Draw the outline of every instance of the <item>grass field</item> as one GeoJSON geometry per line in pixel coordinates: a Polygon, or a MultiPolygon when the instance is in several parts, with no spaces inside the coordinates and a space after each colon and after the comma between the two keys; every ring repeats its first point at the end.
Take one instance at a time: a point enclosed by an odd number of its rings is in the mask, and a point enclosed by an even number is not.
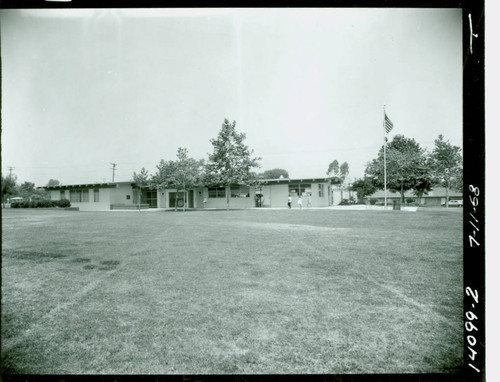
{"type": "Polygon", "coordinates": [[[113,373],[195,374],[228,373],[436,373],[457,371],[463,362],[462,209],[425,210],[414,213],[395,211],[270,210],[166,212],[82,212],[51,210],[4,210],[2,218],[2,373],[113,373]]]}

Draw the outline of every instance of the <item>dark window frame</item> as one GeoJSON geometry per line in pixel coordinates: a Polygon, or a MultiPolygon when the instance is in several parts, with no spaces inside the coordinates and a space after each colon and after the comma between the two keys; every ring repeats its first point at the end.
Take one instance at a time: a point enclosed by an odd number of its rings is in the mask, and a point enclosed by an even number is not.
{"type": "Polygon", "coordinates": [[[208,190],[208,198],[226,198],[226,187],[209,187],[208,190]]]}

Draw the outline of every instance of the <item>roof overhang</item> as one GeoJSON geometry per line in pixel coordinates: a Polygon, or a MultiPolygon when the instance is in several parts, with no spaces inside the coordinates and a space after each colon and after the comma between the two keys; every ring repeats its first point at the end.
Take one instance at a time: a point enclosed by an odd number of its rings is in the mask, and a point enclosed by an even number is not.
{"type": "Polygon", "coordinates": [[[37,189],[43,189],[48,191],[57,190],[77,189],[88,188],[115,188],[117,187],[117,183],[89,183],[85,184],[63,185],[37,187],[37,189]]]}
{"type": "Polygon", "coordinates": [[[321,183],[336,184],[340,183],[340,180],[336,178],[299,178],[291,179],[283,178],[281,179],[270,179],[258,180],[263,185],[283,184],[300,183],[321,183]]]}

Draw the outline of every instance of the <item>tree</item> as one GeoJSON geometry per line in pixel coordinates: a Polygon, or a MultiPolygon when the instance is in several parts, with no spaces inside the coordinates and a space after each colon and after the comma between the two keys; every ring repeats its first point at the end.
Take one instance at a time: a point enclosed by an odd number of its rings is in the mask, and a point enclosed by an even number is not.
{"type": "Polygon", "coordinates": [[[433,150],[429,156],[429,165],[432,172],[433,184],[435,184],[445,188],[446,192],[446,207],[448,207],[448,201],[449,189],[460,191],[462,190],[463,182],[463,172],[462,168],[463,164],[460,147],[451,145],[449,141],[444,141],[443,135],[439,135],[438,138],[434,142],[435,145],[433,150]]]}
{"type": "Polygon", "coordinates": [[[344,182],[346,178],[349,174],[349,167],[347,162],[344,162],[340,167],[340,174],[342,180],[343,178],[344,182]]]}
{"type": "Polygon", "coordinates": [[[260,174],[259,173],[259,177],[262,179],[278,179],[282,177],[283,178],[288,179],[289,175],[288,171],[278,168],[274,168],[276,169],[267,170],[260,174]]]}
{"type": "Polygon", "coordinates": [[[57,186],[61,185],[60,181],[56,179],[50,179],[47,184],[47,186],[57,186]]]}
{"type": "Polygon", "coordinates": [[[374,193],[377,189],[376,185],[374,183],[373,179],[366,177],[362,178],[364,179],[358,179],[353,182],[351,186],[351,189],[357,193],[358,200],[362,200],[366,197],[374,193]]]}
{"type": "Polygon", "coordinates": [[[177,212],[179,189],[184,193],[184,198],[183,211],[185,211],[186,199],[187,201],[186,194],[187,189],[202,185],[202,172],[204,161],[202,160],[198,160],[188,157],[188,150],[184,148],[178,148],[176,161],[164,161],[163,159],[157,167],[158,171],[153,178],[153,182],[161,188],[172,188],[176,189],[175,208],[177,212]]]}
{"type": "Polygon", "coordinates": [[[328,176],[334,176],[340,179],[342,183],[344,183],[349,173],[349,166],[347,162],[341,163],[343,164],[339,166],[339,162],[337,160],[333,160],[335,161],[331,162],[328,168],[327,173],[328,176]]]}
{"type": "Polygon", "coordinates": [[[230,188],[231,184],[248,185],[252,180],[251,169],[255,167],[260,167],[258,157],[252,158],[253,150],[250,150],[243,142],[246,137],[245,133],[238,133],[235,128],[237,122],[230,123],[226,118],[216,139],[209,140],[213,146],[213,153],[209,155],[208,162],[206,165],[206,171],[207,181],[212,185],[222,184],[226,186],[226,197],[227,209],[229,209],[230,197],[230,188]]]}
{"type": "Polygon", "coordinates": [[[343,164],[339,166],[339,162],[337,160],[333,160],[335,161],[331,162],[328,168],[327,173],[328,176],[334,176],[340,180],[341,194],[341,198],[343,201],[343,192],[346,184],[346,180],[349,173],[349,167],[347,162],[341,163],[343,164]]]}
{"type": "Polygon", "coordinates": [[[174,161],[166,161],[162,159],[157,166],[157,172],[151,178],[151,184],[158,189],[167,189],[171,187],[170,177],[174,170],[174,161]]]}
{"type": "Polygon", "coordinates": [[[16,194],[17,192],[17,187],[16,183],[17,177],[16,175],[10,175],[6,177],[5,178],[2,174],[1,177],[1,190],[2,204],[5,209],[5,200],[11,196],[16,194]]]}
{"type": "Polygon", "coordinates": [[[24,183],[19,186],[19,192],[20,196],[24,199],[28,199],[30,200],[33,195],[36,194],[35,184],[31,182],[25,181],[24,183]]]}
{"type": "MultiPolygon", "coordinates": [[[[431,189],[432,180],[430,170],[426,158],[425,152],[415,140],[411,138],[406,138],[402,135],[396,135],[391,142],[387,144],[386,152],[387,176],[387,188],[394,192],[400,192],[401,196],[401,203],[404,203],[404,192],[410,190],[414,190],[419,197],[431,189]]],[[[384,147],[380,148],[377,158],[367,165],[365,172],[366,176],[372,179],[376,187],[380,189],[384,189],[384,147]]]]}
{"type": "Polygon", "coordinates": [[[184,193],[184,198],[183,211],[185,211],[186,201],[187,200],[186,195],[187,188],[191,188],[201,185],[202,169],[204,164],[204,160],[198,160],[188,157],[187,153],[189,152],[184,148],[178,148],[177,155],[177,160],[174,164],[174,170],[171,177],[171,182],[177,190],[181,189],[184,193]]]}
{"type": "Polygon", "coordinates": [[[133,180],[135,183],[138,188],[139,186],[139,212],[140,210],[141,200],[142,188],[148,185],[149,183],[148,175],[148,171],[143,167],[138,175],[135,171],[133,174],[133,180]]]}
{"type": "Polygon", "coordinates": [[[339,168],[339,164],[337,160],[333,160],[335,161],[331,162],[328,168],[327,173],[328,176],[336,176],[340,173],[339,168]]]}

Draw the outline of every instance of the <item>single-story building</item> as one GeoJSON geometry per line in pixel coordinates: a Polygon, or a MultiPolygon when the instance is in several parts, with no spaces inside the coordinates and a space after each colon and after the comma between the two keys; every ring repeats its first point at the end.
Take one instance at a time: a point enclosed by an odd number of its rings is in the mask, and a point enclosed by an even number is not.
{"type": "Polygon", "coordinates": [[[350,201],[356,203],[358,200],[357,196],[357,192],[352,190],[347,187],[332,185],[331,190],[332,188],[331,195],[332,199],[331,200],[331,205],[335,206],[338,205],[344,201],[350,201]]]}
{"type": "Polygon", "coordinates": [[[69,199],[72,207],[77,207],[82,211],[97,211],[117,209],[138,209],[140,201],[141,208],[175,208],[176,202],[179,208],[183,207],[185,202],[187,208],[226,208],[226,195],[230,196],[230,208],[277,207],[287,207],[288,195],[292,196],[292,205],[297,206],[298,195],[302,196],[303,207],[307,207],[309,197],[313,207],[325,207],[332,204],[331,189],[332,182],[336,182],[336,178],[312,178],[308,179],[275,179],[261,180],[259,187],[241,185],[200,187],[178,192],[174,189],[157,190],[146,187],[141,190],[139,200],[139,189],[133,181],[49,186],[40,187],[50,192],[51,200],[69,199]]]}
{"type": "MultiPolygon", "coordinates": [[[[82,211],[96,211],[116,209],[135,209],[139,207],[139,188],[132,182],[111,182],[107,183],[97,183],[66,185],[61,185],[40,187],[50,192],[51,200],[69,199],[72,207],[77,207],[82,211]]],[[[158,202],[161,198],[161,193],[156,190],[151,190],[146,188],[142,190],[140,203],[142,208],[154,208],[158,207],[158,202]]]]}
{"type": "Polygon", "coordinates": [[[336,178],[309,178],[305,179],[271,179],[261,181],[261,185],[257,189],[257,193],[261,196],[262,207],[286,207],[289,194],[292,199],[292,206],[297,207],[298,196],[302,196],[302,206],[307,207],[309,197],[312,207],[326,207],[331,205],[331,187],[332,183],[337,184],[338,182],[336,178]]]}
{"type": "MultiPolygon", "coordinates": [[[[420,196],[416,196],[412,190],[405,192],[405,200],[411,199],[416,205],[423,206],[439,206],[446,202],[446,189],[441,187],[435,187],[434,189],[428,192],[428,194],[420,196]]],[[[378,190],[372,195],[365,197],[365,203],[370,205],[370,199],[377,199],[377,203],[384,203],[384,190],[378,190]]],[[[398,192],[392,192],[387,189],[387,204],[392,206],[393,200],[401,201],[401,194],[398,192]]],[[[448,200],[463,200],[462,192],[455,191],[448,189],[448,200]]]]}

